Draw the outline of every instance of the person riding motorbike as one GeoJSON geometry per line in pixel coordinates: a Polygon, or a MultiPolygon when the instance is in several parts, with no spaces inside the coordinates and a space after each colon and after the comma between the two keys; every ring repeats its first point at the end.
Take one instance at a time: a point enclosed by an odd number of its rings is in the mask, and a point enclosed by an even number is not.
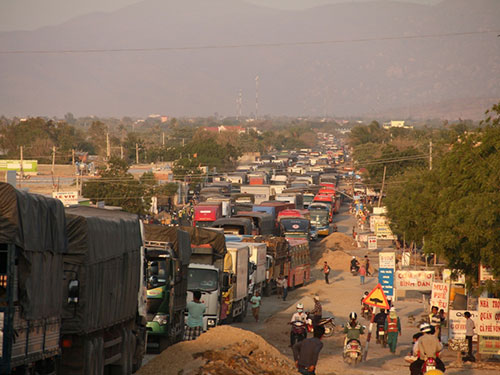
{"type": "Polygon", "coordinates": [[[348,343],[349,341],[354,340],[360,341],[360,335],[365,333],[364,332],[364,327],[357,322],[357,315],[354,311],[349,314],[349,323],[344,326],[344,332],[346,335],[345,341],[344,345],[348,343]]]}
{"type": "Polygon", "coordinates": [[[387,315],[385,309],[381,309],[381,311],[375,315],[374,320],[374,321],[376,324],[377,329],[376,332],[376,338],[377,342],[380,342],[379,331],[384,328],[387,315]]]}
{"type": "Polygon", "coordinates": [[[351,260],[350,266],[351,272],[353,271],[358,272],[359,270],[360,265],[358,261],[354,255],[351,260]]]}
{"type": "Polygon", "coordinates": [[[418,359],[413,362],[410,366],[411,375],[420,375],[422,371],[422,367],[428,358],[434,358],[436,365],[436,369],[445,372],[445,368],[444,364],[439,357],[439,354],[443,347],[437,338],[437,337],[432,334],[432,326],[428,323],[423,323],[420,327],[420,331],[425,334],[418,339],[418,359]]]}
{"type": "Polygon", "coordinates": [[[290,324],[292,324],[292,328],[290,334],[290,338],[291,346],[292,348],[296,341],[300,341],[304,340],[307,336],[307,314],[303,311],[304,307],[302,303],[298,303],[296,306],[296,311],[293,315],[291,319],[290,324]]]}

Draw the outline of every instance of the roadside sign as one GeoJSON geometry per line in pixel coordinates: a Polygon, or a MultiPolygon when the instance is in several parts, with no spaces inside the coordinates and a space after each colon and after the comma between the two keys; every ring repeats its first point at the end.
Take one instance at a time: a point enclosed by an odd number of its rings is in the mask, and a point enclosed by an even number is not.
{"type": "Polygon", "coordinates": [[[379,268],[386,268],[395,269],[395,261],[396,257],[394,252],[383,252],[379,253],[379,268]]]}
{"type": "Polygon", "coordinates": [[[494,336],[480,336],[479,339],[479,353],[481,354],[496,355],[500,355],[500,337],[494,336]]]}
{"type": "Polygon", "coordinates": [[[406,271],[396,271],[395,276],[395,288],[399,290],[413,290],[428,291],[432,290],[432,284],[434,280],[435,271],[421,271],[410,270],[406,271]]]}
{"type": "Polygon", "coordinates": [[[495,280],[495,278],[493,275],[491,271],[491,267],[486,266],[482,264],[480,264],[479,271],[479,280],[480,282],[490,280],[495,280]]]}
{"type": "Polygon", "coordinates": [[[367,239],[368,245],[368,249],[374,250],[378,248],[377,241],[377,237],[375,236],[368,236],[367,239]]]}
{"type": "Polygon", "coordinates": [[[379,268],[379,282],[386,296],[391,296],[391,298],[394,294],[394,269],[390,268],[379,268]]]}
{"type": "Polygon", "coordinates": [[[491,336],[500,337],[500,299],[490,298],[479,298],[478,305],[479,321],[476,328],[476,332],[481,336],[491,336]]]}
{"type": "Polygon", "coordinates": [[[432,306],[436,306],[440,309],[442,309],[446,312],[448,312],[449,303],[450,287],[450,283],[433,282],[432,285],[431,299],[430,301],[432,306]]]}
{"type": "Polygon", "coordinates": [[[64,205],[64,206],[77,205],[78,203],[78,191],[70,191],[68,192],[53,192],[52,194],[53,198],[55,198],[61,200],[64,205]]]}
{"type": "MultiPolygon", "coordinates": [[[[449,317],[450,339],[465,339],[466,327],[466,319],[464,314],[467,310],[449,310],[449,317]]],[[[471,315],[471,318],[477,328],[479,321],[479,315],[477,311],[469,311],[471,315]]]]}
{"type": "Polygon", "coordinates": [[[378,284],[368,295],[363,301],[364,305],[365,304],[384,309],[388,309],[389,307],[386,296],[382,288],[381,284],[378,284]]]}

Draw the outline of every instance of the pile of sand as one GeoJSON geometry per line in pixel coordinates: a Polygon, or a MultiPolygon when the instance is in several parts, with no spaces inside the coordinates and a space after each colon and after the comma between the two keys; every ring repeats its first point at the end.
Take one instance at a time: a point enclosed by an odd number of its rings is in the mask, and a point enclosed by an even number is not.
{"type": "Polygon", "coordinates": [[[317,262],[317,266],[322,266],[326,260],[331,269],[335,270],[348,271],[350,270],[350,264],[352,256],[348,254],[343,251],[339,250],[333,251],[327,249],[323,251],[321,258],[317,262]]]}
{"type": "Polygon", "coordinates": [[[334,232],[325,238],[321,241],[321,245],[327,249],[340,250],[352,250],[358,248],[357,242],[351,237],[339,232],[334,232]]]}
{"type": "Polygon", "coordinates": [[[284,375],[296,372],[293,362],[283,355],[274,347],[268,343],[261,337],[249,331],[229,326],[218,326],[201,335],[197,340],[181,342],[170,347],[153,359],[137,372],[138,375],[216,375],[261,374],[284,375]]]}

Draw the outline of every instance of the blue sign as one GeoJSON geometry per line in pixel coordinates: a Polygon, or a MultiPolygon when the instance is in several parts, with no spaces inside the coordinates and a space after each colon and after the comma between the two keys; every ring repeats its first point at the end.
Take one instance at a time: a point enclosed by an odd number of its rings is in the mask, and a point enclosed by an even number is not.
{"type": "Polygon", "coordinates": [[[379,281],[386,296],[393,296],[394,274],[394,269],[390,268],[380,268],[379,271],[379,281]]]}

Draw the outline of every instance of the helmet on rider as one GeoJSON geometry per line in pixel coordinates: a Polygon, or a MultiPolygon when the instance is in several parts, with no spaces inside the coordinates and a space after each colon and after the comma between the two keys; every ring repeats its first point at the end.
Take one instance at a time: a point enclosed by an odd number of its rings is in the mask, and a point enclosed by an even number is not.
{"type": "Polygon", "coordinates": [[[304,307],[302,303],[298,303],[296,306],[297,312],[300,312],[298,313],[302,312],[304,307]]]}
{"type": "Polygon", "coordinates": [[[349,319],[351,320],[355,320],[357,319],[357,315],[356,312],[351,312],[349,315],[349,319]]]}
{"type": "Polygon", "coordinates": [[[420,331],[424,333],[430,333],[432,329],[431,325],[428,323],[422,323],[419,328],[420,328],[420,331]]]}

